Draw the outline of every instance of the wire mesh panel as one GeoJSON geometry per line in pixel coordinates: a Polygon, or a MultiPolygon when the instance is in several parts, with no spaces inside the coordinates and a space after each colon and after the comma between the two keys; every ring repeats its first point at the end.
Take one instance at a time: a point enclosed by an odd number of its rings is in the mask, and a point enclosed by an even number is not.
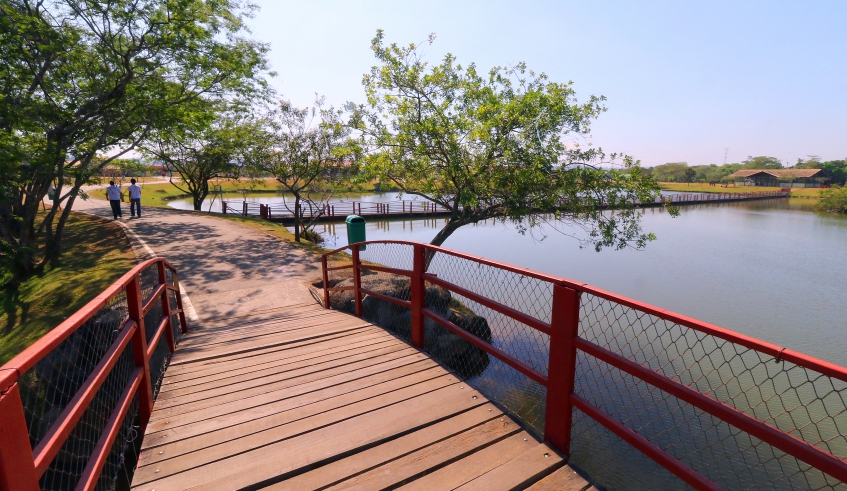
{"type": "Polygon", "coordinates": [[[131,483],[133,471],[136,466],[141,446],[142,435],[140,431],[139,408],[138,397],[134,396],[129,409],[123,420],[116,438],[109,452],[103,469],[94,490],[101,491],[109,491],[129,489],[131,483]]]}
{"type": "Polygon", "coordinates": [[[116,339],[123,323],[128,317],[125,289],[108,301],[106,305],[54,349],[40,360],[18,380],[32,447],[36,447],[54,424],[116,339]]]}
{"type": "MultiPolygon", "coordinates": [[[[582,293],[580,337],[685,385],[843,459],[847,456],[847,442],[843,433],[847,426],[847,384],[840,381],[717,337],[591,294],[582,293]]],[[[660,390],[593,357],[580,353],[578,357],[575,393],[632,429],[716,484],[727,489],[847,489],[846,485],[736,428],[660,390]]],[[[604,449],[581,437],[575,425],[575,461],[601,482],[617,489],[643,489],[630,478],[606,483],[603,478],[609,457],[602,457],[604,449]]]]}
{"type": "Polygon", "coordinates": [[[152,263],[141,271],[138,275],[141,291],[142,304],[146,304],[152,296],[155,290],[159,285],[158,264],[152,263]]]}
{"type": "MultiPolygon", "coordinates": [[[[847,489],[847,484],[753,436],[771,440],[785,437],[760,432],[710,403],[710,398],[753,418],[847,463],[847,382],[774,357],[783,355],[779,348],[717,329],[581,285],[439,249],[429,248],[410,276],[417,277],[424,263],[424,349],[541,437],[544,431],[546,390],[539,380],[548,373],[553,290],[555,284],[581,291],[574,392],[590,415],[574,408],[569,461],[585,470],[609,489],[689,489],[688,485],[659,463],[674,467],[673,458],[721,488],[744,490],[847,489]],[[666,453],[655,461],[633,448],[598,422],[608,417],[666,453]],[[676,392],[683,400],[659,388],[671,389],[676,383],[692,390],[676,392]],[[717,417],[698,407],[711,407],[717,417]],[[653,385],[630,373],[652,381],[653,385]]],[[[411,310],[381,297],[412,300],[411,279],[401,271],[368,271],[368,266],[413,270],[414,244],[377,242],[360,251],[363,318],[411,340],[411,310]]],[[[331,293],[331,307],[354,313],[353,268],[329,271],[327,285],[351,289],[331,293]]],[[[351,263],[350,256],[336,252],[328,257],[330,267],[351,263]]],[[[574,307],[560,306],[556,329],[565,329],[561,315],[575,314],[574,307]]],[[[824,459],[819,466],[835,473],[838,466],[824,459]]],[[[823,369],[826,373],[839,374],[837,367],[823,369]]],[[[565,364],[566,355],[552,361],[565,364]]],[[[562,365],[556,365],[557,377],[561,377],[562,365]]],[[[788,357],[803,364],[804,357],[788,357]]]]}
{"type": "MultiPolygon", "coordinates": [[[[446,342],[426,346],[433,357],[445,363],[490,399],[505,407],[511,414],[539,436],[543,434],[546,390],[543,386],[502,361],[465,341],[458,342],[455,335],[440,327],[431,329],[439,338],[447,336],[446,342]]],[[[434,285],[427,283],[427,306],[471,334],[546,375],[548,365],[549,335],[466,297],[442,288],[430,293],[434,285]]],[[[428,272],[446,281],[544,322],[549,322],[551,313],[552,287],[550,283],[518,273],[441,252],[428,254],[428,272]]],[[[431,334],[428,329],[424,336],[428,342],[431,334]]]]}
{"type": "Polygon", "coordinates": [[[45,473],[41,477],[40,483],[42,490],[66,490],[75,488],[102,434],[107,428],[107,422],[131,378],[134,367],[131,346],[127,346],[89,405],[45,473]]]}

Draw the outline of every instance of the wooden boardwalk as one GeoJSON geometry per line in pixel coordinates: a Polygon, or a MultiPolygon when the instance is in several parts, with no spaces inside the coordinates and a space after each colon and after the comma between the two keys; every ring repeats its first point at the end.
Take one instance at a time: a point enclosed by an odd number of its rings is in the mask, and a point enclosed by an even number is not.
{"type": "Polygon", "coordinates": [[[261,312],[248,316],[204,323],[183,338],[168,369],[143,441],[142,452],[133,481],[133,490],[160,491],[190,489],[217,490],[246,489],[295,490],[319,489],[488,490],[584,490],[590,485],[571,470],[555,452],[532,437],[481,395],[422,353],[382,329],[353,316],[308,304],[261,312]]]}

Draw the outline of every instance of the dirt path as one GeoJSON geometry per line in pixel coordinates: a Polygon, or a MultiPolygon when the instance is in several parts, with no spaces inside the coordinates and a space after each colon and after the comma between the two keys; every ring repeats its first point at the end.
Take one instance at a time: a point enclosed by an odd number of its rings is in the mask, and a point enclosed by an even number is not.
{"type": "MultiPolygon", "coordinates": [[[[150,207],[144,207],[142,219],[129,219],[129,209],[125,210],[123,222],[157,255],[168,259],[180,272],[180,279],[201,321],[221,316],[241,315],[267,309],[314,302],[305,282],[319,274],[319,260],[310,254],[267,234],[231,221],[198,214],[150,207]]],[[[102,200],[90,199],[74,203],[74,210],[94,214],[108,219],[112,217],[108,203],[102,200]]]]}

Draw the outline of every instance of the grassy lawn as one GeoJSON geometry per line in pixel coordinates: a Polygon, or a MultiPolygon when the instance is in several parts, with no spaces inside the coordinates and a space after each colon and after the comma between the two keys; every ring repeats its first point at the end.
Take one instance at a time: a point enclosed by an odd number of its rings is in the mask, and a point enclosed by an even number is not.
{"type": "Polygon", "coordinates": [[[55,267],[47,266],[43,272],[26,280],[16,287],[6,287],[0,291],[0,364],[4,363],[48,332],[110,285],[135,265],[135,258],[124,234],[119,225],[74,212],[68,220],[63,246],[65,251],[59,265],[55,267]]]}
{"type": "MultiPolygon", "coordinates": [[[[700,193],[740,193],[755,192],[778,191],[782,188],[776,187],[730,186],[724,187],[720,185],[712,186],[705,184],[696,184],[660,182],[660,186],[664,190],[683,192],[700,193]]],[[[789,197],[815,198],[819,198],[820,188],[794,188],[790,193],[789,197]]]]}

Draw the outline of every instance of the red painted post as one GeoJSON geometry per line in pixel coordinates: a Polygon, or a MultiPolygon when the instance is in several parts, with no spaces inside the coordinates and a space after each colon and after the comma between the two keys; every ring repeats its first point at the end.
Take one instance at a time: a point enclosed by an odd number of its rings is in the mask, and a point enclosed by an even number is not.
{"type": "Polygon", "coordinates": [[[246,216],[247,216],[248,212],[248,206],[246,201],[243,201],[243,215],[246,216]]]}
{"type": "MultiPolygon", "coordinates": [[[[176,346],[173,330],[169,297],[169,292],[167,288],[165,288],[162,293],[162,297],[161,299],[163,315],[168,321],[165,334],[169,349],[172,354],[175,350],[176,346]]],[[[166,285],[167,281],[165,268],[165,264],[162,260],[157,263],[158,269],[158,278],[159,284],[166,285]]]]}
{"type": "Polygon", "coordinates": [[[424,320],[423,309],[425,306],[425,283],[423,279],[423,275],[425,271],[426,253],[426,247],[422,244],[414,244],[413,249],[413,270],[411,278],[410,292],[411,300],[411,332],[412,344],[420,349],[423,349],[425,340],[424,333],[424,320]]]}
{"type": "Polygon", "coordinates": [[[20,394],[17,382],[5,392],[0,394],[0,491],[36,491],[40,489],[38,476],[36,471],[20,394]]]}
{"type": "Polygon", "coordinates": [[[324,308],[328,309],[330,308],[329,303],[329,289],[328,269],[327,271],[328,263],[327,256],[322,256],[322,271],[323,291],[324,308]]]}
{"type": "Polygon", "coordinates": [[[176,289],[176,296],[178,309],[180,310],[179,318],[180,318],[181,329],[182,333],[187,333],[188,331],[185,313],[183,307],[181,295],[181,291],[179,287],[178,273],[175,271],[172,272],[174,282],[174,286],[176,289]]]}
{"type": "Polygon", "coordinates": [[[354,276],[353,278],[354,282],[355,315],[362,318],[362,306],[361,283],[361,275],[359,255],[359,247],[357,246],[352,248],[352,256],[354,276]]]}
{"type": "Polygon", "coordinates": [[[147,356],[147,344],[145,327],[142,312],[142,302],[140,285],[137,274],[131,282],[127,284],[126,291],[129,319],[134,320],[138,326],[131,342],[132,346],[134,365],[142,368],[142,380],[138,390],[142,435],[144,431],[152,413],[153,403],[152,384],[147,356]]]}
{"type": "Polygon", "coordinates": [[[225,214],[227,213],[227,203],[226,201],[222,201],[222,213],[225,214]]]}
{"type": "Polygon", "coordinates": [[[547,442],[566,455],[570,455],[570,447],[573,410],[570,397],[574,390],[576,361],[576,347],[574,341],[578,334],[580,302],[580,294],[575,290],[554,284],[551,323],[550,347],[548,367],[548,380],[544,437],[547,442]]]}

